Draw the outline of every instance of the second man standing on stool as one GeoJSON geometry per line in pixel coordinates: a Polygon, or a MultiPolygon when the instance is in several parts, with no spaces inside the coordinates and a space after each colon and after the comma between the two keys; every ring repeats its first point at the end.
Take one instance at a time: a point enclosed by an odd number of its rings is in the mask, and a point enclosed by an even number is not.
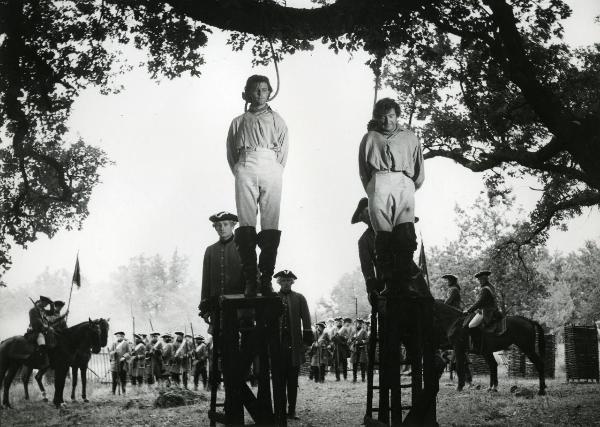
{"type": "Polygon", "coordinates": [[[227,159],[235,178],[235,195],[239,226],[235,234],[235,241],[241,258],[246,297],[255,297],[257,292],[258,271],[260,271],[260,284],[259,291],[264,295],[274,295],[271,280],[273,275],[281,233],[279,229],[279,220],[283,170],[287,161],[288,147],[288,137],[287,126],[281,117],[267,105],[272,89],[267,76],[254,75],[248,78],[242,97],[250,106],[247,112],[233,119],[227,138],[227,159]],[[261,219],[261,231],[257,234],[256,230],[259,208],[261,219]],[[256,245],[261,249],[257,264],[256,245]]]}
{"type": "Polygon", "coordinates": [[[414,193],[424,182],[424,170],[422,149],[417,137],[412,131],[399,125],[397,121],[400,113],[400,106],[389,97],[377,101],[373,111],[373,119],[377,125],[375,130],[369,131],[362,139],[359,149],[359,174],[368,198],[369,217],[375,233],[375,246],[377,270],[385,284],[383,295],[404,293],[408,291],[408,283],[412,277],[413,255],[417,245],[414,223],[415,219],[414,193]]]}

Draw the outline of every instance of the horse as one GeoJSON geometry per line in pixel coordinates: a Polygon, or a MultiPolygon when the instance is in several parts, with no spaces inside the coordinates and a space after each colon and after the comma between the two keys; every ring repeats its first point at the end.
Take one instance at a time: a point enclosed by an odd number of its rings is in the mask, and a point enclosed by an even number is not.
{"type": "MultiPolygon", "coordinates": [[[[57,408],[64,406],[63,393],[67,372],[72,360],[73,355],[78,350],[91,348],[94,353],[99,353],[101,348],[100,331],[99,325],[89,320],[68,328],[56,334],[56,346],[47,349],[50,365],[55,371],[55,390],[53,402],[57,408]]],[[[14,336],[3,341],[0,345],[0,383],[4,386],[2,404],[10,409],[9,392],[10,386],[19,368],[24,365],[33,368],[38,368],[40,362],[36,356],[32,345],[24,336],[14,336]]]]}
{"type": "Polygon", "coordinates": [[[477,328],[467,328],[463,326],[467,315],[455,308],[447,305],[440,301],[436,300],[434,306],[437,326],[440,330],[444,330],[449,341],[453,347],[456,360],[456,369],[458,377],[457,391],[461,391],[465,384],[465,369],[469,343],[469,336],[482,343],[480,348],[469,352],[483,355],[490,370],[490,382],[489,391],[497,391],[498,382],[497,363],[493,355],[494,351],[504,350],[514,343],[529,358],[536,368],[539,376],[539,388],[538,395],[545,395],[546,386],[544,365],[545,345],[543,329],[539,323],[535,321],[522,316],[506,316],[506,330],[500,335],[484,332],[477,328]],[[535,352],[536,342],[540,351],[535,352]]]}
{"type": "MultiPolygon", "coordinates": [[[[86,374],[88,368],[87,366],[91,357],[91,350],[89,347],[79,346],[73,355],[73,360],[70,365],[72,370],[72,387],[71,400],[75,401],[75,392],[77,384],[77,378],[78,368],[81,372],[82,392],[82,398],[85,403],[89,402],[86,396],[86,385],[87,381],[86,374]]],[[[93,321],[95,325],[99,328],[100,338],[100,347],[106,347],[109,327],[108,319],[99,318],[93,321]]],[[[29,400],[28,385],[33,368],[28,365],[23,366],[22,377],[25,399],[29,400]]],[[[46,392],[42,380],[43,376],[50,367],[38,370],[35,378],[43,397],[43,401],[47,402],[46,392]]]]}

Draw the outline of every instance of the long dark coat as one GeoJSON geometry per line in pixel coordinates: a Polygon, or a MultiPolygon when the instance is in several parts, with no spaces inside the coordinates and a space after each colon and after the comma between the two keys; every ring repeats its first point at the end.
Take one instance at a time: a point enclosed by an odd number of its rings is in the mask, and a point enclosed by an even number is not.
{"type": "Polygon", "coordinates": [[[303,332],[312,332],[311,325],[311,319],[309,309],[305,298],[302,294],[292,291],[289,294],[279,293],[282,298],[287,298],[287,302],[290,324],[289,322],[292,353],[292,366],[299,366],[304,362],[305,356],[303,340],[303,332]]]}
{"type": "Polygon", "coordinates": [[[241,260],[232,237],[231,239],[225,242],[219,241],[207,247],[204,255],[201,298],[202,302],[210,298],[226,294],[236,294],[243,293],[243,284],[241,270],[241,260]]]}

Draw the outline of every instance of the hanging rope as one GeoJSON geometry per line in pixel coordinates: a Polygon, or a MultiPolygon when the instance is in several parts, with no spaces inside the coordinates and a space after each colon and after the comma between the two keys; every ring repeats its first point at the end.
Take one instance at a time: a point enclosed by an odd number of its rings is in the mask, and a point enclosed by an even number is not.
{"type": "Polygon", "coordinates": [[[380,53],[376,55],[376,56],[372,66],[373,71],[375,76],[374,83],[374,88],[373,109],[377,101],[378,95],[378,91],[381,85],[381,79],[382,67],[383,59],[386,53],[380,53]]]}
{"type": "Polygon", "coordinates": [[[275,51],[271,40],[269,38],[269,43],[271,50],[272,57],[275,69],[277,81],[275,93],[273,95],[269,97],[269,101],[271,101],[278,95],[280,87],[280,78],[278,64],[277,56],[275,53],[275,51]]]}

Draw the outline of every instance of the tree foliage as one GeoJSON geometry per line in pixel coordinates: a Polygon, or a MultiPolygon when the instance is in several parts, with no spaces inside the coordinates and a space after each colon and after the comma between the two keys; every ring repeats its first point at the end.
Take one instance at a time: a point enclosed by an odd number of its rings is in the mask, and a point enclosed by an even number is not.
{"type": "Polygon", "coordinates": [[[86,216],[90,192],[98,181],[98,170],[109,163],[103,152],[80,141],[71,145],[66,126],[72,104],[82,89],[94,84],[107,94],[118,89],[116,77],[128,65],[118,46],[132,45],[148,53],[146,65],[152,78],[175,78],[185,73],[199,75],[203,61],[201,50],[208,40],[210,26],[233,32],[229,41],[234,51],[250,44],[257,62],[265,63],[272,59],[269,45],[274,44],[276,58],[311,48],[316,41],[326,45],[334,52],[363,49],[372,54],[368,64],[378,74],[385,56],[389,58],[386,69],[387,82],[399,92],[408,118],[420,119],[428,157],[445,156],[475,171],[489,171],[487,182],[492,195],[505,192],[504,181],[507,176],[534,175],[542,190],[539,204],[529,219],[529,234],[521,236],[524,243],[587,206],[597,206],[600,201],[600,105],[600,61],[599,44],[575,50],[562,43],[562,20],[570,16],[570,9],[562,0],[480,0],[314,0],[316,8],[293,8],[272,0],[63,0],[0,0],[0,160],[3,166],[0,193],[0,269],[8,268],[10,242],[24,246],[42,233],[52,236],[60,228],[80,227],[86,216]]]}
{"type": "Polygon", "coordinates": [[[363,276],[359,268],[354,271],[343,275],[327,296],[318,301],[315,312],[319,320],[341,316],[353,318],[357,316],[363,318],[367,318],[371,312],[371,308],[367,298],[363,276]]]}

